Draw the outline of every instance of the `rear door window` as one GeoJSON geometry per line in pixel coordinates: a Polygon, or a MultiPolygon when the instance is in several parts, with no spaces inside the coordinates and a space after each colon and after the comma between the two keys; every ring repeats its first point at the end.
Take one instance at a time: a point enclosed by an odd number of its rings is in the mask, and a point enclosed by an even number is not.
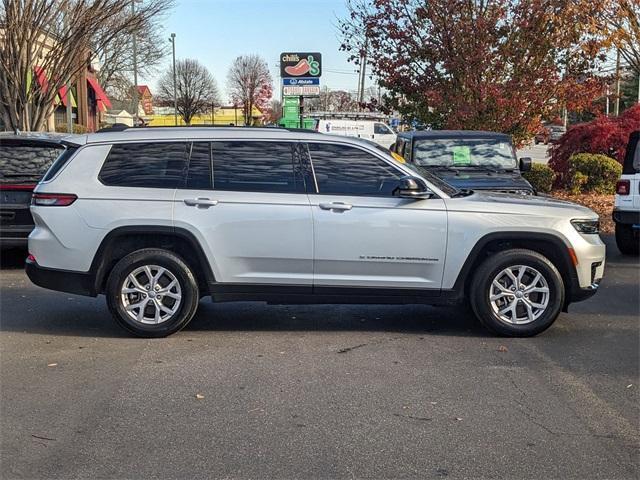
{"type": "Polygon", "coordinates": [[[213,163],[213,185],[215,190],[251,192],[286,193],[305,193],[305,184],[299,152],[300,146],[296,142],[240,141],[216,141],[212,143],[213,163]]]}
{"type": "Polygon", "coordinates": [[[188,142],[156,142],[152,143],[126,143],[113,145],[98,177],[103,184],[111,186],[132,187],[161,188],[173,189],[184,185],[188,155],[188,142]]]}

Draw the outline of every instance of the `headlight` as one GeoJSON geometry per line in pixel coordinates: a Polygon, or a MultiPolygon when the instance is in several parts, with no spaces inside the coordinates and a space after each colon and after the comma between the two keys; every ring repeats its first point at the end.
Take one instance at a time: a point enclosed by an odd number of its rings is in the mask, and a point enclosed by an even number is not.
{"type": "Polygon", "coordinates": [[[585,234],[598,234],[599,232],[600,223],[599,220],[587,220],[575,219],[570,222],[576,230],[580,233],[585,234]]]}

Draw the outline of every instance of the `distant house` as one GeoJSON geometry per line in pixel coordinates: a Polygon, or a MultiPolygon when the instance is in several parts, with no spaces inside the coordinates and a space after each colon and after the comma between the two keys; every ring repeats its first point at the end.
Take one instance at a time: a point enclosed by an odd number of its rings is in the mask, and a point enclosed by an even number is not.
{"type": "Polygon", "coordinates": [[[125,124],[132,127],[134,124],[134,119],[133,115],[126,110],[110,110],[105,113],[103,117],[103,121],[106,125],[121,124],[125,124]]]}
{"type": "Polygon", "coordinates": [[[154,111],[153,106],[153,96],[148,86],[146,85],[140,85],[137,87],[138,93],[138,98],[143,111],[144,111],[144,115],[153,115],[154,111]]]}

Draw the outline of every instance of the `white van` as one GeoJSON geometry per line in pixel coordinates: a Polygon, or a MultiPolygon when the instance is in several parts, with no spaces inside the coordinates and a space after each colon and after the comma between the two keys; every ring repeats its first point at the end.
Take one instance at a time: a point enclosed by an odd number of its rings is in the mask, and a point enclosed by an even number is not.
{"type": "Polygon", "coordinates": [[[319,120],[316,128],[319,132],[323,133],[361,138],[370,140],[386,148],[390,148],[392,144],[396,142],[396,135],[390,127],[386,124],[378,121],[370,120],[327,119],[319,120]]]}

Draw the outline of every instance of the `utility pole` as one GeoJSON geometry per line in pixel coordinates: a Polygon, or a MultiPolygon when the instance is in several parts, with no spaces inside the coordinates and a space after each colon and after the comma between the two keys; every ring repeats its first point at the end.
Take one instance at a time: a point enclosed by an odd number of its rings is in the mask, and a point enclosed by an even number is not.
{"type": "Polygon", "coordinates": [[[615,116],[619,116],[620,98],[620,48],[617,49],[616,60],[615,74],[616,80],[616,88],[615,109],[615,116]]]}
{"type": "Polygon", "coordinates": [[[176,68],[175,45],[175,40],[176,34],[172,32],[169,40],[172,44],[172,54],[173,76],[173,86],[174,108],[174,123],[176,127],[178,124],[177,99],[176,74],[176,68]]]}
{"type": "Polygon", "coordinates": [[[363,54],[361,58],[360,69],[359,85],[358,90],[358,95],[359,109],[361,108],[360,106],[364,101],[364,94],[366,73],[367,53],[368,43],[368,39],[365,39],[364,48],[363,54]]]}
{"type": "MultiPolygon", "coordinates": [[[[133,68],[134,86],[133,91],[134,125],[137,125],[138,121],[138,89],[137,66],[137,50],[136,35],[135,30],[132,33],[132,44],[133,64],[133,68]]],[[[132,17],[136,16],[135,15],[135,0],[131,0],[131,9],[132,17]]]]}

